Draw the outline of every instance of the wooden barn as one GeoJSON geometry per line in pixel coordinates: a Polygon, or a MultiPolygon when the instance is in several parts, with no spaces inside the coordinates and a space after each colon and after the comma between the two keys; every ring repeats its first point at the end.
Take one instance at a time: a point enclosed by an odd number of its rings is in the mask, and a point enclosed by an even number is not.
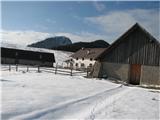
{"type": "Polygon", "coordinates": [[[95,63],[94,68],[92,72],[92,77],[105,77],[105,78],[109,77],[118,79],[126,82],[132,84],[146,86],[156,87],[160,87],[160,66],[159,68],[160,62],[160,43],[149,33],[137,23],[133,26],[126,32],[121,36],[98,57],[98,62],[95,63]]]}
{"type": "Polygon", "coordinates": [[[20,49],[8,47],[3,46],[2,48],[1,46],[1,64],[18,64],[25,65],[42,66],[53,67],[53,63],[55,62],[54,54],[52,53],[45,52],[43,51],[39,51],[37,48],[37,50],[33,48],[34,49],[29,48],[31,49],[20,49]]]}

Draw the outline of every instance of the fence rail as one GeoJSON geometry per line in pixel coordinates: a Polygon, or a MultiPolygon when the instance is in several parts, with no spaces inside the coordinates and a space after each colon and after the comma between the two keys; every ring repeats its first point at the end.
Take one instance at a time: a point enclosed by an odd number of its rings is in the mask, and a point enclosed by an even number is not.
{"type": "Polygon", "coordinates": [[[71,69],[67,68],[64,68],[56,66],[57,67],[47,67],[37,66],[21,65],[15,64],[17,65],[13,64],[10,64],[6,65],[1,65],[1,70],[4,71],[18,71],[29,72],[31,71],[44,72],[56,74],[68,75],[73,76],[84,76],[88,77],[90,70],[91,69],[88,69],[84,71],[77,70],[70,68],[71,69]]]}

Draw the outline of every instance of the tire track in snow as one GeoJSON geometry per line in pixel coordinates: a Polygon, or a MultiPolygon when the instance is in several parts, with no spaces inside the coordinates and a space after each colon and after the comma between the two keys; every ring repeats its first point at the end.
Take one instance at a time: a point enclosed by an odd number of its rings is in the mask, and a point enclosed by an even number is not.
{"type": "Polygon", "coordinates": [[[109,96],[108,95],[104,96],[101,96],[101,98],[97,100],[95,104],[91,110],[90,114],[89,114],[85,117],[83,118],[87,120],[89,119],[94,120],[97,114],[98,113],[102,110],[108,106],[112,106],[114,102],[118,100],[126,94],[132,90],[129,88],[123,87],[125,86],[120,86],[116,91],[113,91],[112,90],[113,95],[109,96]],[[118,92],[117,90],[121,90],[119,91],[118,92]],[[117,92],[118,93],[114,93],[116,92],[117,91],[117,92]]]}
{"type": "MultiPolygon", "coordinates": [[[[93,97],[92,99],[88,101],[88,103],[91,102],[92,104],[90,106],[86,107],[80,111],[79,111],[75,114],[71,115],[75,117],[71,117],[73,118],[77,118],[79,115],[81,120],[82,119],[89,120],[87,119],[94,120],[95,118],[97,113],[101,111],[101,110],[107,106],[113,105],[111,104],[114,102],[125,95],[127,93],[131,91],[132,89],[129,88],[125,86],[121,85],[120,86],[110,90],[105,91],[97,96],[96,96],[95,100],[93,97]]],[[[67,117],[62,117],[65,118],[67,117]]]]}
{"type": "MultiPolygon", "coordinates": [[[[66,109],[66,108],[74,105],[75,104],[81,104],[82,102],[82,105],[84,101],[89,102],[87,103],[92,103],[93,101],[93,104],[91,104],[92,109],[89,109],[85,108],[85,110],[79,111],[80,112],[76,111],[74,112],[78,112],[78,114],[82,112],[82,114],[79,114],[84,116],[80,116],[87,119],[90,118],[94,118],[94,112],[98,112],[96,111],[101,108],[99,102],[102,103],[103,103],[104,99],[103,101],[103,96],[106,95],[105,98],[110,97],[108,96],[112,96],[109,98],[115,98],[117,92],[121,93],[122,92],[125,90],[121,91],[121,89],[123,89],[122,85],[119,86],[105,91],[104,91],[100,93],[98,93],[94,95],[87,97],[75,100],[64,102],[52,107],[42,109],[33,111],[33,112],[28,113],[16,116],[10,119],[11,120],[30,120],[37,119],[41,117],[50,113],[52,113],[66,109]],[[96,104],[95,106],[95,102],[96,100],[96,104]],[[83,113],[88,113],[86,114],[83,113]]],[[[105,106],[107,105],[105,102],[105,106]]],[[[61,115],[60,117],[62,117],[61,115]]],[[[111,99],[110,100],[111,102],[111,99]]]]}

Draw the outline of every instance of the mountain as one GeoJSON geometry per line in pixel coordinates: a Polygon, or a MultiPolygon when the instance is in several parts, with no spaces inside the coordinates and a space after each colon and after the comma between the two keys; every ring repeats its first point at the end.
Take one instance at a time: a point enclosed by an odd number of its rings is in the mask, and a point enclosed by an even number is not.
{"type": "Polygon", "coordinates": [[[101,40],[95,40],[97,41],[89,42],[79,42],[68,45],[64,45],[56,47],[54,47],[51,49],[60,50],[66,51],[75,52],[82,48],[105,48],[109,46],[109,43],[105,42],[107,41],[101,40]]]}
{"type": "Polygon", "coordinates": [[[73,44],[72,43],[72,41],[68,38],[64,36],[57,36],[55,37],[51,37],[46,39],[39,42],[34,43],[30,45],[27,46],[31,47],[44,48],[45,48],[49,49],[60,46],[65,45],[73,44]]]}

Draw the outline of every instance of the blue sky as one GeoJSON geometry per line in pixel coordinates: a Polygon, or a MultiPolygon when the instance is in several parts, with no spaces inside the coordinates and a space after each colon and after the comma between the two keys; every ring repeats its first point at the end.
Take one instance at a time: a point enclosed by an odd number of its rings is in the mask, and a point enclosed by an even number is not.
{"type": "Polygon", "coordinates": [[[64,35],[71,38],[73,42],[82,41],[92,41],[98,39],[104,39],[110,43],[114,41],[115,39],[136,22],[138,22],[145,28],[151,32],[157,39],[159,32],[159,16],[160,2],[119,2],[121,1],[115,2],[107,2],[103,1],[99,2],[93,1],[84,2],[84,1],[61,2],[47,1],[49,2],[44,1],[38,2],[28,1],[22,2],[2,2],[1,6],[2,8],[2,28],[3,34],[5,31],[4,39],[8,39],[14,43],[13,33],[16,40],[23,38],[22,44],[26,44],[31,42],[38,41],[46,37],[51,36],[60,35],[64,35]],[[30,34],[35,32],[36,36],[31,35],[30,34]],[[26,38],[24,39],[25,35],[26,33],[26,38]],[[11,40],[11,34],[13,39],[11,40]],[[27,36],[32,36],[30,37],[27,38],[27,36]],[[37,36],[42,36],[38,38],[37,36]]]}

